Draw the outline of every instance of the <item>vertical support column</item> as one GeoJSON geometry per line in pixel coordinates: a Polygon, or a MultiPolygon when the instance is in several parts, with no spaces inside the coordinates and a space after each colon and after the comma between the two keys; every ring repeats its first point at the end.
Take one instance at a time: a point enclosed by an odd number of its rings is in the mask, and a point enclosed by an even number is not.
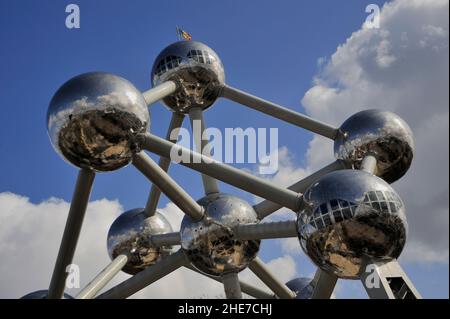
{"type": "Polygon", "coordinates": [[[83,222],[91,191],[95,175],[93,171],[86,169],[81,169],[79,172],[69,212],[59,250],[50,284],[47,298],[52,299],[59,299],[63,296],[65,285],[65,281],[67,276],[66,267],[73,262],[72,261],[83,222]]]}
{"type": "MultiPolygon", "coordinates": [[[[176,144],[176,137],[178,136],[179,130],[182,124],[184,119],[184,115],[177,113],[173,113],[169,127],[167,132],[166,139],[176,144]]],[[[159,200],[161,194],[161,190],[153,183],[151,189],[145,208],[145,212],[147,216],[153,216],[156,210],[159,200]]],[[[170,164],[170,159],[165,157],[160,157],[158,165],[166,172],[168,171],[170,164]]]]}
{"type": "MultiPolygon", "coordinates": [[[[207,143],[207,141],[203,139],[203,135],[206,126],[204,121],[203,112],[201,108],[196,107],[189,110],[189,114],[196,150],[197,152],[207,156],[210,156],[209,150],[204,151],[204,148],[207,143]]],[[[219,192],[217,180],[207,175],[202,174],[202,179],[206,195],[219,192]]]]}
{"type": "Polygon", "coordinates": [[[367,263],[366,267],[366,271],[362,273],[361,280],[366,291],[370,299],[423,299],[397,261],[396,259],[391,261],[372,261],[371,263],[367,263]]]}
{"type": "Polygon", "coordinates": [[[242,294],[240,285],[238,277],[238,274],[235,272],[229,272],[222,275],[222,279],[224,287],[225,294],[227,299],[242,299],[242,294]]]}
{"type": "Polygon", "coordinates": [[[334,289],[338,278],[333,274],[327,272],[319,268],[316,271],[313,281],[314,283],[314,290],[311,299],[329,299],[332,295],[334,289]]]}

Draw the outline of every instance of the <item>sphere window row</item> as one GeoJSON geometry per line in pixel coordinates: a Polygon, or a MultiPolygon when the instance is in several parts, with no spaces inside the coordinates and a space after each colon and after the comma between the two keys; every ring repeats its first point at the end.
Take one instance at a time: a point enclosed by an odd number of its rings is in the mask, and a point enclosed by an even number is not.
{"type": "Polygon", "coordinates": [[[207,52],[202,50],[190,50],[187,55],[187,57],[192,59],[200,63],[212,64],[214,62],[214,58],[207,52]]]}
{"type": "Polygon", "coordinates": [[[358,209],[362,204],[367,208],[363,210],[365,211],[373,209],[382,213],[395,214],[401,209],[402,205],[401,201],[396,194],[388,191],[384,192],[380,191],[370,191],[365,194],[363,202],[359,205],[342,199],[334,199],[320,205],[314,212],[313,217],[308,224],[316,229],[321,229],[335,223],[338,223],[346,219],[350,219],[357,214],[358,209]]]}
{"type": "Polygon", "coordinates": [[[180,57],[174,56],[168,56],[164,58],[163,58],[158,64],[156,68],[156,72],[158,76],[162,75],[162,74],[171,69],[178,67],[181,63],[182,59],[180,57]]]}

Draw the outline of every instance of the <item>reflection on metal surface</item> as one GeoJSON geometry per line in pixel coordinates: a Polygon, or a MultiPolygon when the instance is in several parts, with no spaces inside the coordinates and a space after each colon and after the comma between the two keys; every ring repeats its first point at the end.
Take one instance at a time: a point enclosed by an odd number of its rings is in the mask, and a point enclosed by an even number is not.
{"type": "Polygon", "coordinates": [[[109,230],[107,243],[109,256],[113,260],[119,255],[127,255],[128,259],[127,263],[122,270],[130,274],[135,274],[141,271],[147,267],[154,264],[163,257],[168,255],[172,252],[172,247],[153,247],[151,241],[151,235],[163,234],[172,232],[172,227],[164,216],[158,212],[149,217],[145,214],[144,209],[133,209],[122,214],[116,219],[109,230]]]}
{"type": "Polygon", "coordinates": [[[314,289],[315,286],[312,278],[308,278],[300,277],[302,278],[297,278],[293,279],[286,283],[286,286],[293,291],[296,295],[295,299],[311,299],[312,295],[313,295],[314,289]]]}
{"type": "Polygon", "coordinates": [[[302,209],[298,216],[298,226],[300,243],[304,251],[319,267],[340,277],[353,279],[359,276],[366,262],[371,259],[388,259],[397,258],[400,254],[406,241],[407,225],[403,203],[394,190],[383,180],[366,172],[355,170],[343,170],[327,174],[311,186],[304,194],[302,209]]]}
{"type": "Polygon", "coordinates": [[[335,158],[350,161],[356,169],[359,169],[362,161],[366,154],[371,153],[375,154],[377,160],[376,175],[391,183],[397,180],[405,174],[411,165],[414,153],[414,143],[412,131],[407,124],[397,115],[391,112],[376,110],[366,110],[355,114],[345,121],[340,128],[342,134],[336,140],[334,146],[335,158]]]}
{"type": "Polygon", "coordinates": [[[172,44],[165,48],[158,56],[155,61],[152,72],[152,79],[154,87],[160,83],[170,80],[177,82],[180,89],[177,92],[167,97],[162,101],[173,111],[187,114],[192,107],[198,107],[205,109],[212,105],[218,97],[219,91],[224,84],[225,78],[223,66],[217,54],[210,48],[202,43],[194,41],[181,41],[172,44]]]}
{"type": "MultiPolygon", "coordinates": [[[[26,295],[20,298],[21,299],[47,299],[48,291],[49,290],[40,290],[33,292],[26,295]]],[[[64,293],[63,298],[64,299],[74,299],[73,297],[68,294],[64,293]]]]}
{"type": "Polygon", "coordinates": [[[71,79],[61,86],[51,100],[47,115],[47,122],[48,132],[52,143],[57,152],[68,161],[78,167],[92,169],[98,171],[112,171],[127,165],[136,151],[136,146],[133,140],[134,135],[147,131],[149,124],[149,115],[146,103],[141,93],[128,81],[120,77],[106,73],[94,72],[80,75],[71,79]]]}
{"type": "Polygon", "coordinates": [[[260,240],[235,240],[231,228],[239,224],[257,223],[258,221],[256,213],[250,204],[237,197],[221,193],[215,193],[204,197],[197,202],[205,208],[205,218],[198,222],[193,222],[189,216],[185,216],[181,225],[181,245],[188,258],[194,267],[200,271],[209,275],[218,276],[224,273],[234,271],[240,271],[247,267],[248,263],[255,257],[259,250],[260,240]]]}

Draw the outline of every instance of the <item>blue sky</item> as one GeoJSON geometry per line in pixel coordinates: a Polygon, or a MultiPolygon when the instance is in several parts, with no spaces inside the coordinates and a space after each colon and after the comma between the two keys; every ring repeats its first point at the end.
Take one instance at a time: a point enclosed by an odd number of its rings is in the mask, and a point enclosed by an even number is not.
{"type": "MultiPolygon", "coordinates": [[[[188,1],[71,1],[79,5],[81,12],[81,28],[69,30],[65,26],[65,8],[69,1],[2,1],[0,3],[0,99],[2,124],[0,128],[0,193],[7,191],[26,196],[35,204],[54,196],[70,202],[77,170],[62,160],[53,150],[47,135],[45,119],[48,104],[53,94],[60,85],[73,76],[88,71],[107,71],[127,78],[141,90],[150,88],[150,71],[155,57],[167,45],[176,40],[175,26],[180,26],[192,34],[193,38],[209,45],[219,54],[225,67],[226,81],[231,85],[299,111],[304,111],[300,102],[306,91],[311,88],[314,76],[320,71],[317,62],[320,57],[330,56],[355,31],[360,28],[366,17],[366,1],[188,1]]],[[[306,165],[305,153],[312,134],[230,102],[220,100],[204,114],[208,125],[222,130],[226,127],[277,127],[279,131],[279,146],[287,146],[297,166],[306,165]]],[[[125,209],[144,206],[150,184],[132,167],[127,167],[116,172],[97,175],[91,199],[118,199],[125,209]]],[[[448,297],[448,285],[441,282],[442,277],[448,283],[448,263],[423,265],[414,262],[404,267],[425,297],[448,297]]],[[[172,166],[170,172],[176,181],[187,189],[194,198],[200,198],[202,193],[200,176],[182,167],[172,166]]],[[[159,103],[151,107],[151,132],[164,137],[171,113],[159,103]]],[[[364,292],[353,283],[345,283],[339,297],[364,297],[364,292]]],[[[262,252],[262,259],[270,259],[277,256],[276,242],[267,242],[262,252]]],[[[238,194],[252,202],[252,197],[231,187],[221,184],[222,191],[238,194]]],[[[297,261],[298,274],[308,274],[312,269],[309,264],[307,270],[297,261]]],[[[163,195],[159,206],[165,206],[168,200],[163,195]]],[[[384,3],[372,0],[369,3],[384,3]]]]}

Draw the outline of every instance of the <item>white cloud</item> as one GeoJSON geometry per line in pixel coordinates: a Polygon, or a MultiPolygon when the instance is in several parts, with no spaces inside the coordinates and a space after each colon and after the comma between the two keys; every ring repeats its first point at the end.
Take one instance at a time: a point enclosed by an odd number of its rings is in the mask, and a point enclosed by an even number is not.
{"type": "MultiPolygon", "coordinates": [[[[37,204],[30,202],[28,198],[8,192],[0,193],[0,255],[9,257],[3,259],[0,265],[0,298],[17,298],[36,290],[47,289],[56,257],[70,204],[62,200],[53,198],[37,204]]],[[[80,267],[80,288],[84,286],[110,262],[106,247],[106,237],[110,226],[117,216],[124,211],[118,200],[101,199],[89,203],[73,262],[80,267]]],[[[181,268],[135,294],[132,298],[224,298],[223,287],[220,283],[185,268],[181,268]]],[[[273,259],[268,264],[269,268],[276,270],[283,269],[282,279],[293,276],[295,269],[295,263],[291,257],[273,259]]],[[[174,230],[178,230],[183,214],[174,204],[170,203],[160,210],[174,226],[174,230]]],[[[115,285],[128,278],[127,274],[121,272],[112,280],[104,290],[115,285]]],[[[74,297],[78,293],[79,289],[69,289],[65,291],[74,297]]]]}
{"type": "MultiPolygon", "coordinates": [[[[415,135],[416,147],[416,156],[410,169],[403,179],[393,185],[405,201],[410,229],[408,244],[402,257],[404,261],[429,262],[448,262],[449,222],[448,196],[449,192],[448,174],[449,162],[449,90],[448,1],[443,0],[427,1],[396,0],[385,5],[382,10],[380,29],[363,28],[351,35],[344,44],[340,45],[316,77],[312,88],[305,93],[302,103],[309,115],[337,126],[354,113],[364,109],[375,108],[393,111],[405,119],[410,125],[415,135]]],[[[321,137],[315,137],[310,143],[307,155],[308,167],[318,168],[332,160],[332,144],[321,137]]]]}

